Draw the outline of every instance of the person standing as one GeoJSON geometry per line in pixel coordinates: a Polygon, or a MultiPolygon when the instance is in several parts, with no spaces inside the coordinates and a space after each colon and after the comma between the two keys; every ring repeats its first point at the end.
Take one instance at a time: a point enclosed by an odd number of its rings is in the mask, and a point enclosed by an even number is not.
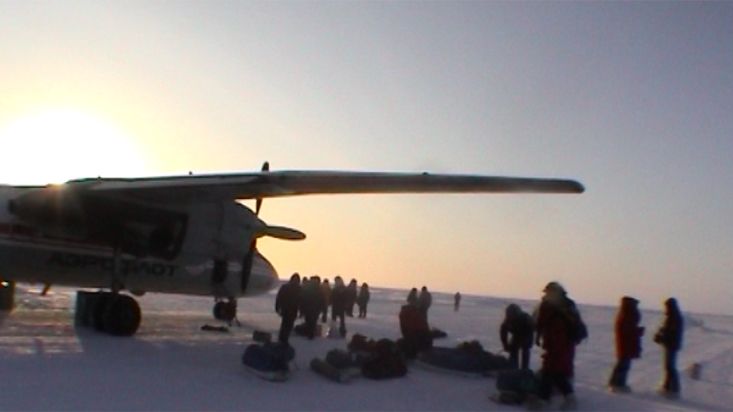
{"type": "Polygon", "coordinates": [[[417,306],[418,302],[418,293],[417,288],[412,288],[408,294],[407,298],[406,300],[408,305],[410,305],[417,306]]]}
{"type": "Polygon", "coordinates": [[[331,288],[328,279],[324,279],[321,285],[321,290],[323,298],[324,303],[321,318],[321,323],[326,323],[328,318],[328,311],[331,304],[331,288]]]}
{"type": "MultiPolygon", "coordinates": [[[[301,293],[305,288],[308,283],[309,283],[309,279],[306,275],[301,278],[301,293]]],[[[304,318],[305,316],[305,312],[302,307],[299,309],[299,313],[298,317],[300,318],[304,318]]],[[[302,298],[301,300],[301,307],[302,305],[302,298]]]]}
{"type": "Polygon", "coordinates": [[[279,342],[289,345],[289,336],[293,328],[294,322],[298,315],[298,311],[300,306],[300,296],[301,290],[300,281],[300,277],[298,273],[294,273],[291,277],[288,283],[283,284],[280,288],[277,294],[275,304],[275,310],[281,317],[281,324],[278,337],[279,342]]]}
{"type": "Polygon", "coordinates": [[[641,316],[638,306],[639,301],[633,297],[625,296],[621,300],[620,307],[615,322],[615,342],[617,363],[609,380],[609,389],[614,392],[630,393],[630,389],[627,383],[627,377],[631,364],[631,360],[641,357],[641,338],[644,332],[644,328],[639,326],[641,316]]]}
{"type": "Polygon", "coordinates": [[[454,310],[455,312],[459,311],[461,299],[461,295],[460,292],[456,292],[454,296],[454,310]]]}
{"type": "Polygon", "coordinates": [[[355,305],[358,293],[358,285],[356,279],[352,279],[347,287],[346,300],[345,312],[346,316],[353,317],[354,305],[355,305]]]}
{"type": "Polygon", "coordinates": [[[567,297],[565,289],[557,282],[549,282],[544,289],[544,295],[537,311],[536,322],[536,343],[544,349],[538,395],[541,403],[548,404],[554,387],[558,388],[564,399],[561,409],[574,409],[577,405],[571,380],[574,374],[574,366],[575,346],[587,336],[587,331],[582,321],[574,301],[567,297]]]}
{"type": "Polygon", "coordinates": [[[534,323],[530,315],[525,312],[516,304],[509,304],[505,311],[505,318],[500,327],[500,337],[504,350],[509,353],[509,359],[511,366],[515,369],[519,369],[520,365],[520,353],[521,355],[521,369],[529,369],[530,353],[533,343],[534,327],[534,323]]]}
{"type": "Polygon", "coordinates": [[[432,295],[428,290],[426,286],[423,286],[417,300],[417,305],[426,320],[428,319],[427,314],[430,307],[432,303],[432,295]]]}
{"type": "Polygon", "coordinates": [[[663,395],[673,398],[678,398],[680,393],[680,386],[679,377],[676,365],[677,355],[682,346],[684,324],[682,317],[676,298],[670,298],[665,301],[665,317],[664,322],[654,337],[654,342],[663,346],[664,352],[664,362],[665,374],[663,384],[659,391],[663,395]]]}
{"type": "Polygon", "coordinates": [[[427,350],[432,347],[432,336],[430,328],[425,317],[417,306],[413,304],[407,304],[402,306],[398,316],[402,338],[398,343],[401,347],[402,352],[410,359],[414,359],[419,351],[427,350]]]}
{"type": "Polygon", "coordinates": [[[305,334],[308,339],[315,339],[316,331],[319,315],[321,314],[323,305],[323,299],[320,284],[320,278],[317,276],[312,276],[302,290],[301,295],[301,306],[304,313],[305,321],[305,334]]]}
{"type": "Polygon", "coordinates": [[[347,289],[341,277],[337,275],[334,280],[334,286],[331,295],[332,317],[332,321],[336,321],[338,319],[340,323],[339,330],[342,337],[346,337],[345,317],[347,294],[347,289]]]}
{"type": "Polygon", "coordinates": [[[365,318],[367,313],[367,306],[370,299],[370,294],[369,287],[367,283],[363,283],[360,289],[359,294],[357,298],[357,302],[359,310],[359,318],[365,318]]]}

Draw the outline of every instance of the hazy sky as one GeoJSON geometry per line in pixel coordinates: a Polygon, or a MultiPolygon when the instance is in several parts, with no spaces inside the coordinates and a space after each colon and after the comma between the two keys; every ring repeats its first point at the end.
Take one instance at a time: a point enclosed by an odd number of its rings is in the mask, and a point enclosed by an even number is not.
{"type": "Polygon", "coordinates": [[[308,275],[356,277],[375,285],[405,287],[428,285],[432,289],[535,299],[546,282],[560,279],[578,302],[613,304],[624,293],[641,298],[643,307],[660,307],[662,298],[677,295],[684,310],[733,313],[733,2],[217,2],[213,1],[171,2],[25,2],[0,0],[0,138],[3,144],[0,181],[10,183],[47,182],[87,176],[257,169],[267,159],[274,169],[326,169],[414,171],[578,178],[588,189],[583,195],[448,195],[322,196],[266,201],[261,215],[268,223],[294,226],[309,234],[306,242],[261,241],[260,247],[284,276],[296,270],[308,275]]]}

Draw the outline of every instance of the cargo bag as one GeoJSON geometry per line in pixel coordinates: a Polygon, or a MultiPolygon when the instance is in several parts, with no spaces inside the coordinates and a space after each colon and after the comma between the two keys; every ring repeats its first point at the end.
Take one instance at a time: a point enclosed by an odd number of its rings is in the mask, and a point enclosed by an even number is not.
{"type": "Polygon", "coordinates": [[[288,379],[289,375],[289,362],[293,360],[295,355],[295,351],[290,345],[279,343],[251,344],[246,348],[242,358],[242,362],[248,370],[257,376],[267,380],[276,381],[283,381],[288,379]]]}
{"type": "Polygon", "coordinates": [[[528,396],[537,394],[539,385],[539,381],[534,372],[528,369],[521,370],[507,370],[499,372],[496,382],[497,393],[491,398],[499,403],[512,404],[519,404],[525,401],[528,396]]]}
{"type": "Polygon", "coordinates": [[[368,378],[378,380],[406,376],[407,369],[403,355],[395,342],[388,339],[382,339],[376,342],[375,351],[372,357],[364,362],[362,366],[362,374],[368,378]]]}
{"type": "Polygon", "coordinates": [[[423,352],[418,355],[418,364],[432,370],[479,376],[490,375],[498,371],[510,368],[508,359],[502,356],[493,354],[483,350],[468,350],[460,346],[457,348],[435,347],[423,352]]]}

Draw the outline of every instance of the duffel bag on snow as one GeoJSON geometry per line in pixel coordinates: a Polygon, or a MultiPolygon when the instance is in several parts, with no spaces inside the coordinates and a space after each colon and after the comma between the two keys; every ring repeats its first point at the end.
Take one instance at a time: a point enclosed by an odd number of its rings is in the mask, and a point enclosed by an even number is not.
{"type": "Polygon", "coordinates": [[[407,368],[403,356],[396,343],[388,339],[381,339],[376,344],[375,351],[372,358],[366,360],[362,367],[362,374],[366,377],[372,379],[383,379],[406,376],[407,368]]]}
{"type": "Polygon", "coordinates": [[[339,369],[343,369],[353,367],[357,367],[359,366],[350,352],[338,349],[333,349],[326,353],[325,361],[334,367],[339,369]]]}
{"type": "Polygon", "coordinates": [[[502,403],[520,403],[524,401],[528,395],[536,394],[538,389],[539,384],[538,379],[533,371],[526,369],[520,370],[507,370],[499,372],[496,382],[496,387],[498,391],[496,399],[502,403]]]}
{"type": "Polygon", "coordinates": [[[310,364],[311,369],[318,374],[328,379],[341,383],[345,383],[349,382],[355,377],[360,375],[360,369],[351,366],[339,367],[333,365],[328,359],[324,360],[317,358],[313,358],[310,364]]]}
{"type": "Polygon", "coordinates": [[[501,356],[492,354],[485,351],[469,351],[459,348],[433,347],[432,349],[423,352],[418,355],[418,361],[422,364],[434,368],[434,369],[465,373],[481,375],[490,372],[509,368],[509,363],[507,359],[501,356]]]}
{"type": "Polygon", "coordinates": [[[265,379],[272,380],[286,380],[289,375],[289,362],[294,359],[295,353],[293,348],[289,345],[277,342],[279,343],[251,344],[246,348],[242,358],[242,363],[246,366],[248,370],[265,379]]]}

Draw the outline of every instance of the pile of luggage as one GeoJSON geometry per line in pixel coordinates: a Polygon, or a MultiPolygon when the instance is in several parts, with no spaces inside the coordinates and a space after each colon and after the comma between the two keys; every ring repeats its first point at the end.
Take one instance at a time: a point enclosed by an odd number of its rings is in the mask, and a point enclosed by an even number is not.
{"type": "Polygon", "coordinates": [[[389,339],[371,340],[362,335],[356,334],[348,345],[348,351],[336,349],[329,351],[324,359],[314,358],[311,362],[310,366],[313,371],[326,378],[341,383],[350,382],[354,377],[361,376],[376,380],[393,378],[405,376],[407,372],[407,368],[404,357],[395,342],[389,339]]]}

